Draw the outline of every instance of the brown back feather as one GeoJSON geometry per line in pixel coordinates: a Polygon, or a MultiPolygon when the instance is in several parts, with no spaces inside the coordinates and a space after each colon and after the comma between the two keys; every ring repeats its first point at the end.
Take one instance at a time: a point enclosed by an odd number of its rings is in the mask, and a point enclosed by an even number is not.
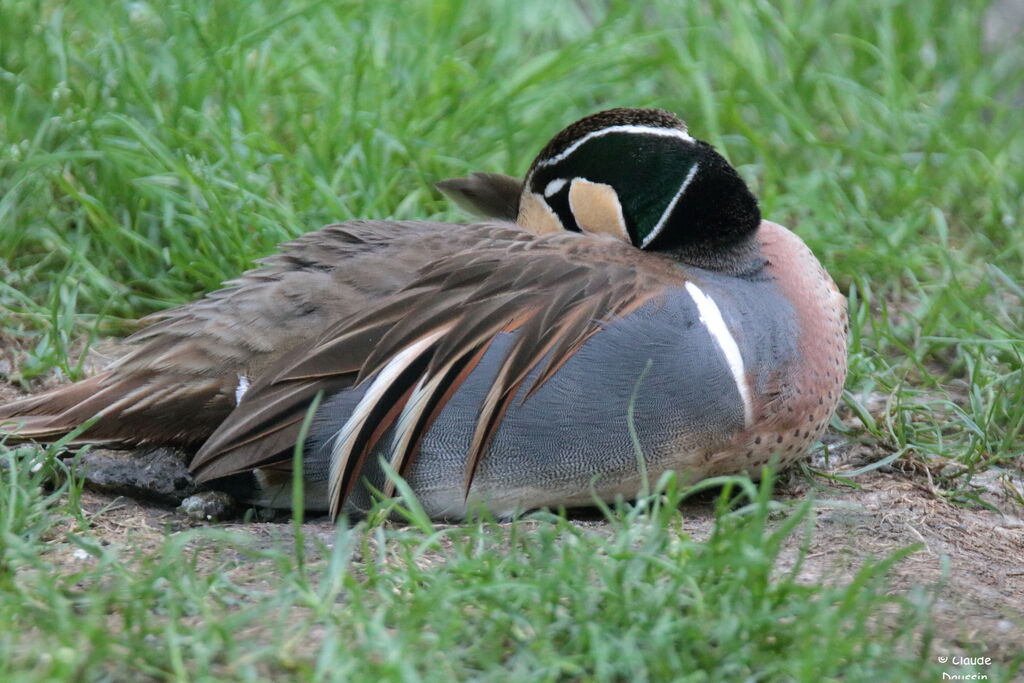
{"type": "MultiPolygon", "coordinates": [[[[188,446],[201,445],[236,407],[235,392],[241,374],[256,382],[270,370],[305,352],[331,325],[388,297],[408,283],[422,266],[437,258],[519,230],[511,226],[473,226],[420,222],[357,221],[324,227],[280,246],[281,251],[260,261],[261,265],[202,299],[152,315],[143,321],[149,325],[128,339],[136,347],[99,376],[0,407],[0,420],[17,417],[22,426],[17,439],[56,440],[99,413],[102,417],[77,440],[81,443],[100,441],[123,444],[158,443],[188,446]]],[[[367,352],[357,349],[350,354],[361,363],[367,352]]],[[[281,442],[293,433],[279,428],[281,442]]],[[[0,437],[13,429],[0,426],[0,437]]]]}

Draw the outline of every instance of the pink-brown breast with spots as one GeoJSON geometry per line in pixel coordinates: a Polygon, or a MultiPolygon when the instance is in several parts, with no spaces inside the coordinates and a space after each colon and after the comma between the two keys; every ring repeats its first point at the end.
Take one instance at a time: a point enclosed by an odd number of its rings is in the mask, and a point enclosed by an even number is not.
{"type": "MultiPolygon", "coordinates": [[[[763,220],[758,232],[767,275],[773,279],[781,294],[792,304],[797,320],[796,354],[792,360],[779,368],[771,383],[771,390],[753,396],[753,424],[737,434],[730,447],[712,458],[722,472],[745,469],[754,474],[775,454],[783,465],[798,460],[821,437],[838,404],[846,377],[847,361],[848,318],[846,300],[832,279],[811,251],[797,235],[777,224],[763,220]]],[[[747,381],[754,383],[752,375],[747,381]]]]}

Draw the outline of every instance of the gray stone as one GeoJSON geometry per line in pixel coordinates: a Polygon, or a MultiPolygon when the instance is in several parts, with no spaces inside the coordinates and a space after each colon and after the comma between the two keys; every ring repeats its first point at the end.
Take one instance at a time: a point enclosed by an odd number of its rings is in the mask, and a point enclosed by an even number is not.
{"type": "Polygon", "coordinates": [[[187,468],[185,454],[171,448],[156,448],[151,450],[118,451],[103,449],[95,449],[79,456],[75,470],[82,477],[89,488],[109,493],[128,496],[139,500],[176,505],[196,492],[196,485],[187,468]]]}
{"type": "Polygon", "coordinates": [[[184,499],[178,509],[180,513],[191,519],[198,521],[218,521],[234,516],[236,505],[235,500],[228,494],[217,491],[202,491],[184,499]]]}

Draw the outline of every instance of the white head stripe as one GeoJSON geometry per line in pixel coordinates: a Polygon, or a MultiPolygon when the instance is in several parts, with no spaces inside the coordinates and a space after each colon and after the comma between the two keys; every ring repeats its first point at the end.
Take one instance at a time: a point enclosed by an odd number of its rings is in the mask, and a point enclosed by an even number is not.
{"type": "Polygon", "coordinates": [[[558,178],[549,182],[542,193],[546,197],[550,197],[563,188],[567,181],[565,178],[558,178]]]}
{"type": "Polygon", "coordinates": [[[699,168],[699,164],[694,164],[687,175],[676,194],[668,205],[657,223],[644,239],[640,247],[643,248],[649,245],[663,230],[670,215],[681,197],[694,178],[699,168]]]}
{"type": "Polygon", "coordinates": [[[727,326],[715,301],[692,282],[685,282],[685,288],[690,295],[697,307],[700,319],[718,345],[724,356],[738,390],[743,407],[745,425],[749,427],[753,420],[750,393],[746,380],[743,359],[737,344],[727,326]]]}
{"type": "Polygon", "coordinates": [[[552,165],[564,160],[583,144],[591,139],[613,133],[621,132],[626,133],[634,133],[677,138],[692,143],[696,141],[685,130],[674,128],[667,128],[651,126],[633,125],[616,125],[590,132],[579,139],[562,152],[551,158],[539,161],[535,166],[540,167],[552,165]]]}

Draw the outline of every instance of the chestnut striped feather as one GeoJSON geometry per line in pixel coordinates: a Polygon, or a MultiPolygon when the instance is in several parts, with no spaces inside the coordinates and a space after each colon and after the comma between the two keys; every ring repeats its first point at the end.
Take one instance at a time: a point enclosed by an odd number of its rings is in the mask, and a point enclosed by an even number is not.
{"type": "MultiPolygon", "coordinates": [[[[533,392],[607,320],[637,308],[683,280],[682,272],[666,258],[642,253],[614,239],[576,234],[523,237],[521,232],[512,240],[493,239],[489,246],[455,253],[425,266],[416,279],[387,299],[331,327],[314,347],[281,369],[272,379],[254,383],[233,412],[197,455],[196,466],[201,480],[252,468],[256,462],[269,462],[261,439],[281,433],[282,427],[292,434],[302,417],[294,409],[318,392],[368,385],[368,391],[340,431],[332,459],[332,512],[339,512],[372,451],[382,447],[392,467],[401,474],[415,456],[416,446],[447,399],[481,359],[483,350],[500,334],[514,334],[494,383],[483,400],[466,463],[465,486],[467,493],[477,466],[523,380],[544,361],[539,377],[528,390],[533,392]],[[380,443],[392,427],[397,428],[391,444],[380,443]],[[284,408],[278,416],[274,405],[284,408]]],[[[280,464],[291,452],[269,460],[280,464]]]]}

